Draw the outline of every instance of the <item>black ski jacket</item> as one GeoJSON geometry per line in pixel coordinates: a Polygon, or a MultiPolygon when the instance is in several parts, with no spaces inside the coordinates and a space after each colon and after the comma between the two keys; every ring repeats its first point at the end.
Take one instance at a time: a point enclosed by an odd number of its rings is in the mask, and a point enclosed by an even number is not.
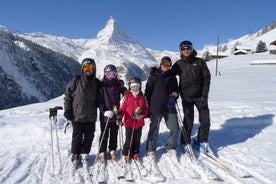
{"type": "MultiPolygon", "coordinates": [[[[104,117],[104,112],[108,110],[113,110],[113,109],[115,105],[118,109],[119,111],[120,105],[121,95],[123,96],[127,89],[124,87],[124,83],[123,81],[116,78],[111,80],[104,79],[102,82],[101,90],[101,95],[103,98],[104,107],[100,109],[101,113],[100,114],[100,121],[105,122],[107,121],[107,117],[104,117]]],[[[111,122],[115,122],[116,120],[116,116],[114,115],[109,121],[111,122]]]]}
{"type": "Polygon", "coordinates": [[[97,118],[97,108],[103,106],[102,98],[100,92],[101,83],[100,80],[95,77],[95,74],[91,76],[87,77],[83,72],[81,75],[73,78],[68,84],[64,93],[65,97],[64,98],[64,114],[70,114],[71,120],[74,122],[96,122],[97,118]]]}
{"type": "Polygon", "coordinates": [[[193,51],[192,55],[188,58],[186,58],[182,55],[181,54],[181,59],[175,62],[172,67],[171,72],[172,76],[174,76],[178,75],[180,80],[179,83],[179,91],[181,96],[187,100],[202,97],[208,98],[208,96],[210,85],[211,75],[206,63],[203,59],[196,57],[197,52],[193,51]]]}
{"type": "Polygon", "coordinates": [[[173,109],[168,109],[168,101],[169,97],[172,92],[178,92],[177,81],[178,80],[174,77],[170,76],[168,72],[164,73],[163,74],[159,66],[159,68],[153,67],[151,70],[150,75],[146,83],[145,96],[147,100],[150,112],[150,114],[161,114],[169,111],[170,110],[174,112],[176,112],[175,108],[173,109]]]}

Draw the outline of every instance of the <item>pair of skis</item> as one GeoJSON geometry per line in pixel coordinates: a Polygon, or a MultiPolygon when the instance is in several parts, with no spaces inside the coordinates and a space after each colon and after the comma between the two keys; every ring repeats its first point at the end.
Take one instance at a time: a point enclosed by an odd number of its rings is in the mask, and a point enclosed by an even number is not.
{"type": "MultiPolygon", "coordinates": [[[[199,147],[194,144],[192,146],[194,152],[196,152],[198,156],[201,156],[209,160],[215,165],[220,168],[225,172],[226,172],[234,177],[239,179],[242,178],[251,178],[254,177],[246,172],[241,172],[242,168],[239,170],[230,166],[229,165],[218,158],[212,153],[212,151],[207,152],[203,152],[203,151],[199,149],[199,147]]],[[[214,173],[213,174],[213,178],[212,176],[211,180],[218,181],[223,181],[223,179],[218,175],[217,175],[215,171],[208,167],[204,164],[197,158],[196,159],[194,155],[192,159],[196,162],[202,167],[203,167],[208,170],[208,172],[214,173]]],[[[188,156],[191,157],[191,155],[188,156]]]]}

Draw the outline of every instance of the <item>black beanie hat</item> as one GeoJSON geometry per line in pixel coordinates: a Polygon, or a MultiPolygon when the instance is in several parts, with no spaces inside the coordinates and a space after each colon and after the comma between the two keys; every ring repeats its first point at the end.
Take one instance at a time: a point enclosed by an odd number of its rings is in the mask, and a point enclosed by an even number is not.
{"type": "Polygon", "coordinates": [[[167,61],[171,62],[171,58],[167,56],[165,56],[161,59],[161,63],[165,61],[167,61]]]}
{"type": "Polygon", "coordinates": [[[184,41],[183,41],[179,44],[179,48],[181,51],[181,48],[185,46],[187,47],[190,46],[188,47],[193,47],[192,43],[190,41],[186,40],[184,41]]]}

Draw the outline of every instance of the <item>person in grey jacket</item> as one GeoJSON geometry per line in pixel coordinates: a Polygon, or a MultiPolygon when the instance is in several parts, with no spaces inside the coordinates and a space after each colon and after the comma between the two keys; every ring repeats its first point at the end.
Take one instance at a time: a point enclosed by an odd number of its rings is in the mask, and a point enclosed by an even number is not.
{"type": "Polygon", "coordinates": [[[102,106],[100,89],[101,85],[100,80],[96,76],[96,65],[94,60],[90,58],[85,58],[82,62],[82,70],[81,75],[74,77],[67,85],[66,89],[64,93],[64,115],[66,119],[72,122],[73,129],[71,146],[72,158],[73,165],[76,165],[80,159],[80,153],[83,161],[88,161],[89,157],[89,154],[94,136],[95,128],[95,123],[97,119],[97,108],[102,106]]]}

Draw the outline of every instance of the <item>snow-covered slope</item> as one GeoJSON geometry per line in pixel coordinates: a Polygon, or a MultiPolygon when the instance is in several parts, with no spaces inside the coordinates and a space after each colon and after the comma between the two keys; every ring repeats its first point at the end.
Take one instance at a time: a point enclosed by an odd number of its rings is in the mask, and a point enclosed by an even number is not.
{"type": "MultiPolygon", "coordinates": [[[[267,46],[268,50],[273,49],[275,50],[276,48],[275,46],[269,44],[276,39],[276,28],[269,30],[269,31],[262,34],[261,33],[265,28],[262,29],[256,33],[252,34],[249,34],[236,39],[229,40],[229,42],[225,43],[220,43],[220,47],[223,48],[228,48],[224,50],[226,51],[219,51],[219,54],[222,55],[226,56],[233,55],[233,51],[235,47],[238,49],[251,50],[251,52],[255,52],[256,50],[257,45],[259,41],[265,42],[266,46],[267,46]]],[[[209,51],[212,55],[216,55],[217,50],[217,46],[215,45],[204,45],[204,49],[201,51],[200,52],[202,53],[206,51],[209,51]]]]}
{"type": "Polygon", "coordinates": [[[63,94],[66,85],[72,77],[80,73],[80,64],[75,60],[66,56],[48,49],[23,38],[13,34],[6,29],[0,28],[0,89],[1,93],[0,104],[0,109],[4,109],[24,105],[31,103],[45,101],[54,98],[63,94]]]}
{"type": "MultiPolygon", "coordinates": [[[[244,56],[233,56],[219,61],[219,69],[222,75],[218,78],[214,76],[215,61],[207,62],[212,74],[210,97],[211,127],[209,142],[215,155],[232,169],[240,173],[250,174],[254,178],[240,178],[228,173],[203,157],[199,156],[199,160],[211,169],[227,183],[244,184],[275,183],[276,179],[276,149],[274,145],[276,130],[275,124],[276,100],[276,74],[274,65],[250,65],[251,60],[276,60],[276,56],[264,53],[244,56]]],[[[0,184],[7,184],[20,183],[24,184],[51,183],[68,183],[70,166],[70,149],[72,128],[67,128],[67,134],[63,133],[66,122],[62,115],[63,111],[58,111],[57,124],[61,154],[63,179],[62,180],[57,176],[52,178],[52,169],[50,131],[49,108],[57,106],[63,106],[63,96],[47,102],[34,104],[0,111],[0,184]]],[[[164,122],[161,123],[157,153],[157,167],[161,172],[157,175],[152,172],[145,177],[140,177],[135,166],[133,170],[135,178],[135,183],[157,183],[159,176],[163,176],[163,181],[158,183],[172,183],[176,184],[191,183],[218,183],[209,179],[210,173],[193,163],[181,151],[179,146],[176,161],[167,155],[165,148],[168,132],[164,122]]],[[[147,118],[141,141],[141,158],[147,171],[153,171],[152,167],[147,164],[145,145],[150,122],[147,118]]],[[[106,173],[108,183],[128,183],[117,179],[118,169],[108,161],[106,173]]],[[[93,163],[98,150],[99,132],[99,122],[97,122],[95,136],[90,154],[89,168],[94,168],[93,163]]],[[[55,166],[55,174],[57,174],[59,167],[57,148],[56,144],[54,144],[55,166]]],[[[196,113],[195,125],[193,133],[196,134],[197,127],[199,126],[196,113]]],[[[78,178],[84,181],[85,176],[80,173],[78,178]]],[[[92,180],[96,182],[97,177],[94,173],[92,180]]],[[[181,101],[177,102],[181,110],[181,101]]],[[[56,140],[54,131],[54,143],[56,140]]]]}

